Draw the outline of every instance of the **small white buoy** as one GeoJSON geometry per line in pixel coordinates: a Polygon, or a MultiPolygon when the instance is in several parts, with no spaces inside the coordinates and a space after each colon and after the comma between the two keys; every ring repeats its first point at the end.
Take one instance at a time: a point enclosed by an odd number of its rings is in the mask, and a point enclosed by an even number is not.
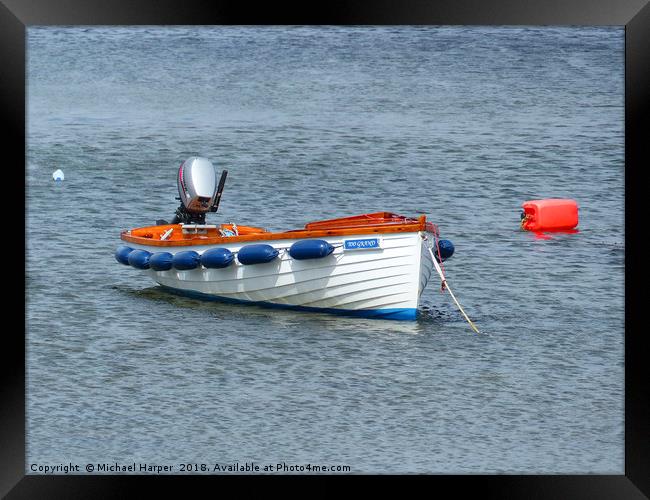
{"type": "Polygon", "coordinates": [[[63,181],[64,179],[64,173],[59,169],[58,169],[54,172],[53,172],[52,176],[55,181],[63,181]]]}

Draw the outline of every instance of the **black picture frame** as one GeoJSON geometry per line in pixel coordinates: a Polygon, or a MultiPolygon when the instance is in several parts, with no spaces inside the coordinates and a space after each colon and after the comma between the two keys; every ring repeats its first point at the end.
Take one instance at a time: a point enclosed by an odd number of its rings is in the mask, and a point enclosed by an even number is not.
{"type": "MultiPolygon", "coordinates": [[[[625,27],[625,321],[625,475],[596,475],[519,475],[426,476],[437,487],[450,486],[456,494],[479,492],[481,496],[516,498],[643,498],[650,495],[650,408],[648,351],[642,319],[641,244],[642,232],[642,168],[650,164],[647,131],[650,118],[650,5],[647,0],[569,0],[542,3],[534,0],[465,0],[447,1],[407,0],[343,1],[291,4],[263,3],[252,5],[241,1],[163,0],[130,1],[66,0],[4,0],[0,5],[0,82],[5,150],[13,158],[6,163],[4,192],[13,192],[16,199],[5,205],[6,218],[13,232],[24,226],[11,217],[18,207],[26,208],[25,197],[26,179],[15,172],[15,165],[25,165],[26,85],[26,28],[40,25],[148,25],[295,24],[494,25],[616,25],[625,27]]],[[[8,326],[3,331],[3,355],[0,401],[0,493],[8,498],[111,497],[129,493],[136,484],[167,488],[171,480],[186,480],[191,477],[168,476],[37,476],[25,474],[25,368],[26,298],[19,298],[12,288],[7,287],[16,304],[10,304],[12,317],[19,316],[24,326],[8,326]]],[[[25,265],[18,256],[26,250],[24,228],[22,238],[11,236],[5,247],[12,249],[4,264],[14,272],[10,284],[25,282],[25,265]]],[[[228,482],[238,476],[191,476],[192,480],[228,482]]],[[[603,286],[607,285],[604,271],[603,286]]]]}

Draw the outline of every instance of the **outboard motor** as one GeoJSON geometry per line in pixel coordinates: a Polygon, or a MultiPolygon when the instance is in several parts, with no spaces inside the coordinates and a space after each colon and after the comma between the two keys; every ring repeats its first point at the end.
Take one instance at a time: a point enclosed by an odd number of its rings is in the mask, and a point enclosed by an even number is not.
{"type": "Polygon", "coordinates": [[[218,186],[216,180],[216,174],[213,164],[205,158],[199,157],[190,157],[180,165],[177,181],[181,204],[177,210],[172,224],[184,223],[205,224],[205,213],[217,211],[227,174],[227,170],[223,170],[218,186]]]}

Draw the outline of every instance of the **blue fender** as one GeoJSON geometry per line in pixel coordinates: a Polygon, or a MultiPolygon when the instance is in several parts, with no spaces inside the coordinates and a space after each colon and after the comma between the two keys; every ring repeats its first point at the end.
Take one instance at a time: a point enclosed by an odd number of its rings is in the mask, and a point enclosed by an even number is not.
{"type": "Polygon", "coordinates": [[[173,264],[173,255],[168,252],[157,252],[152,255],[149,261],[150,266],[152,270],[159,271],[165,271],[171,269],[173,264]]]}
{"type": "Polygon", "coordinates": [[[449,240],[440,239],[442,240],[438,240],[438,245],[433,248],[436,258],[439,262],[443,262],[449,258],[454,254],[454,244],[449,240]],[[438,255],[438,250],[438,246],[440,250],[440,255],[438,255]]]}
{"type": "Polygon", "coordinates": [[[333,252],[334,247],[326,241],[313,239],[314,240],[303,240],[295,242],[290,248],[289,253],[291,257],[297,260],[313,259],[326,257],[333,252]]]}
{"type": "Polygon", "coordinates": [[[242,247],[239,251],[237,257],[240,263],[246,265],[250,265],[270,262],[278,256],[279,251],[270,245],[264,244],[254,244],[242,247]]]}
{"type": "Polygon", "coordinates": [[[129,254],[133,251],[133,248],[124,245],[120,245],[117,249],[115,253],[115,257],[118,262],[125,265],[129,265],[128,258],[129,254]]]}
{"type": "Polygon", "coordinates": [[[214,248],[206,251],[201,255],[200,260],[201,265],[207,268],[224,268],[229,266],[234,259],[234,254],[230,250],[223,248],[214,248]]]}
{"type": "Polygon", "coordinates": [[[182,251],[177,253],[173,257],[173,267],[178,270],[189,270],[194,269],[198,267],[200,263],[200,258],[199,254],[195,251],[182,251]]]}
{"type": "Polygon", "coordinates": [[[128,261],[130,265],[138,269],[149,269],[150,265],[149,262],[151,255],[151,253],[145,250],[137,249],[129,253],[128,257],[128,261]]]}

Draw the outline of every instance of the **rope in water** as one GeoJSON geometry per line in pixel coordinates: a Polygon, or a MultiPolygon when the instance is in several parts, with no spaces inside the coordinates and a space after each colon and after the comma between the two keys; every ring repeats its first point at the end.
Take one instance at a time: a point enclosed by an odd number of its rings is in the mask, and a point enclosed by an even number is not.
{"type": "MultiPolygon", "coordinates": [[[[447,282],[446,278],[435,256],[432,251],[430,243],[427,247],[430,254],[435,268],[441,278],[443,290],[445,289],[448,290],[453,300],[460,311],[471,327],[476,333],[480,333],[477,328],[467,315],[453,293],[447,282]]],[[[423,236],[423,239],[428,240],[427,236],[423,236]]],[[[440,252],[438,248],[438,255],[440,255],[440,252]]]]}

